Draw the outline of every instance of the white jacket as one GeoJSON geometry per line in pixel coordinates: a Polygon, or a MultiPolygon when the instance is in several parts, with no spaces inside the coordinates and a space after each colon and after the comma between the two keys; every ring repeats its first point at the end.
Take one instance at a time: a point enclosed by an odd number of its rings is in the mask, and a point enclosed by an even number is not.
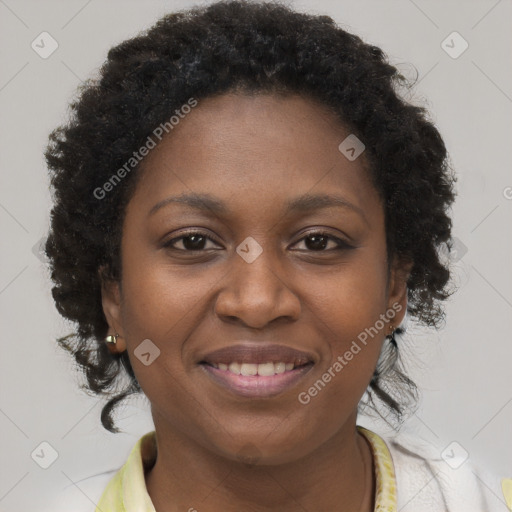
{"type": "Polygon", "coordinates": [[[502,479],[472,462],[470,457],[457,467],[463,459],[451,461],[449,457],[445,455],[450,464],[442,458],[440,449],[408,434],[400,434],[393,438],[388,437],[384,439],[392,457],[396,473],[398,501],[397,512],[509,512],[512,508],[512,480],[506,478],[507,496],[502,487],[502,479]]]}

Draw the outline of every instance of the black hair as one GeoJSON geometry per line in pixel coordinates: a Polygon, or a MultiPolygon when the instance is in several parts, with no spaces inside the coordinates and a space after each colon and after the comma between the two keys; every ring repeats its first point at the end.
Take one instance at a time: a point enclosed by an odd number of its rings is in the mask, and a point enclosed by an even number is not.
{"type": "MultiPolygon", "coordinates": [[[[102,308],[101,280],[121,280],[120,251],[121,229],[126,206],[136,187],[139,164],[99,200],[96,193],[147,139],[149,135],[192,97],[198,100],[228,92],[300,94],[325,104],[365,146],[364,157],[373,183],[384,204],[388,255],[413,264],[407,279],[408,314],[424,325],[437,327],[444,318],[441,302],[451,294],[446,288],[451,274],[438,249],[450,246],[451,221],[447,213],[455,197],[446,148],[426,109],[406,101],[399,93],[400,86],[409,89],[413,86],[389,61],[383,51],[337,25],[331,17],[297,12],[279,2],[223,1],[165,15],[149,29],[111,48],[97,78],[88,80],[81,86],[79,97],[71,103],[71,119],[51,133],[45,154],[51,177],[54,204],[46,247],[53,283],[52,294],[59,313],[76,324],[76,332],[58,339],[62,347],[71,352],[87,379],[87,390],[110,397],[100,415],[104,428],[118,433],[111,416],[115,405],[130,395],[141,391],[127,353],[111,354],[104,341],[109,327],[102,308]],[[124,374],[130,381],[119,393],[113,390],[124,374]]],[[[386,344],[387,372],[376,371],[368,387],[370,407],[376,408],[375,397],[400,421],[408,403],[415,405],[417,386],[401,371],[397,342],[386,344]]]]}

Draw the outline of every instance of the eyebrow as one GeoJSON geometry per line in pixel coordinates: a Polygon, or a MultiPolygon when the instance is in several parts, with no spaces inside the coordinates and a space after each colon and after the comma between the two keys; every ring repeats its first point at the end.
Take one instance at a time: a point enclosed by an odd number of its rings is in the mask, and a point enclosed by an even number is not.
{"type": "MultiPolygon", "coordinates": [[[[305,194],[285,202],[284,213],[308,212],[317,209],[332,207],[341,207],[349,209],[359,214],[368,225],[368,222],[362,209],[343,198],[338,196],[327,194],[305,194]]],[[[154,205],[149,211],[148,216],[151,216],[166,205],[176,203],[185,205],[198,210],[220,215],[226,215],[230,213],[229,208],[220,200],[209,194],[188,193],[170,197],[163,200],[154,205]]]]}

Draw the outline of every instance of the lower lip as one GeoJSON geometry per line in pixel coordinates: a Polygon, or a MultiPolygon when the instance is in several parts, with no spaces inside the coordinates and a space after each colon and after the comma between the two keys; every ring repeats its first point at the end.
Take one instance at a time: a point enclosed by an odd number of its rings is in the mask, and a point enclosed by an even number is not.
{"type": "Polygon", "coordinates": [[[221,370],[207,364],[200,365],[209,376],[216,382],[238,395],[246,397],[269,397],[277,395],[297,384],[313,367],[313,363],[282,373],[271,376],[258,376],[260,375],[248,376],[238,375],[226,370],[221,370]]]}

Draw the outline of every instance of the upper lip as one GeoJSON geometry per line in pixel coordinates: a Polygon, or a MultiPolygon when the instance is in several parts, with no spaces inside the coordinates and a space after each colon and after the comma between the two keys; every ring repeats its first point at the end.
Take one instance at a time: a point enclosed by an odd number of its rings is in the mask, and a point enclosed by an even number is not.
{"type": "Polygon", "coordinates": [[[201,358],[200,363],[217,364],[221,363],[228,364],[232,362],[262,364],[269,362],[278,363],[278,362],[291,363],[297,366],[315,362],[315,357],[310,353],[298,350],[284,345],[274,344],[268,344],[260,342],[256,343],[245,342],[227,346],[211,352],[201,358]]]}

